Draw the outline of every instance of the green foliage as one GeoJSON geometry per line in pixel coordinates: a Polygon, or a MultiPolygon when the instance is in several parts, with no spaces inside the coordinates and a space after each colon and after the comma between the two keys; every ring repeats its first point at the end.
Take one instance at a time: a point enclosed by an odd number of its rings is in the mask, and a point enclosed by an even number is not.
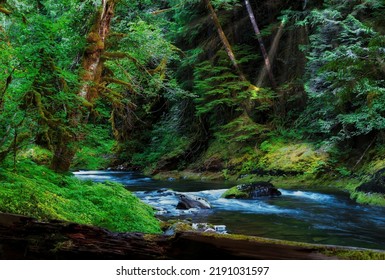
{"type": "Polygon", "coordinates": [[[372,132],[377,132],[385,128],[385,98],[385,86],[383,78],[383,64],[382,60],[385,43],[385,37],[374,30],[368,25],[361,21],[351,14],[344,15],[337,9],[330,9],[319,11],[313,11],[310,16],[309,22],[317,26],[314,34],[310,36],[310,51],[308,55],[309,61],[307,66],[309,79],[305,88],[310,98],[309,103],[300,123],[301,127],[306,122],[310,132],[314,134],[322,134],[334,141],[341,141],[362,135],[366,135],[372,132]]]}
{"type": "Polygon", "coordinates": [[[175,160],[184,154],[192,142],[192,138],[183,135],[180,130],[180,119],[181,110],[178,106],[174,106],[169,115],[163,117],[162,120],[155,124],[150,136],[150,142],[143,152],[134,154],[132,158],[132,164],[145,167],[155,168],[157,163],[161,161],[175,160]]]}
{"type": "MultiPolygon", "coordinates": [[[[106,71],[105,84],[106,93],[103,93],[110,104],[111,102],[112,112],[111,121],[115,138],[119,143],[119,153],[125,157],[122,161],[127,161],[135,154],[142,153],[145,149],[146,144],[153,138],[151,130],[153,126],[169,108],[169,105],[191,95],[180,87],[171,68],[179,62],[182,51],[169,41],[166,35],[171,23],[164,18],[168,15],[156,12],[163,9],[164,3],[156,3],[152,1],[133,2],[129,1],[120,1],[116,9],[116,20],[112,24],[112,32],[108,40],[109,49],[104,55],[106,71]]],[[[150,152],[149,162],[158,159],[162,153],[150,152]]],[[[133,158],[141,158],[138,154],[133,158]]],[[[146,149],[147,153],[151,149],[146,149]]]]}
{"type": "Polygon", "coordinates": [[[233,7],[242,7],[242,4],[238,2],[240,1],[238,0],[212,0],[211,2],[214,7],[218,9],[220,9],[231,10],[235,8],[233,7]]]}
{"type": "MultiPolygon", "coordinates": [[[[241,107],[246,101],[258,96],[257,90],[251,87],[249,82],[240,80],[238,74],[234,73],[230,62],[225,51],[218,51],[216,60],[208,61],[204,61],[198,64],[194,69],[195,86],[193,91],[198,95],[195,99],[197,112],[198,117],[209,112],[215,123],[219,119],[223,119],[223,115],[228,115],[228,111],[241,111],[241,107]]],[[[244,63],[252,58],[247,57],[247,51],[241,59],[244,63]]]]}
{"type": "Polygon", "coordinates": [[[39,146],[35,145],[33,145],[26,147],[20,151],[18,155],[17,160],[23,160],[28,159],[40,165],[44,165],[48,166],[50,163],[52,156],[52,152],[39,146]]]}
{"type": "Polygon", "coordinates": [[[345,167],[338,167],[334,169],[342,176],[345,177],[351,176],[350,175],[353,173],[345,167]]]}
{"type": "Polygon", "coordinates": [[[25,160],[17,165],[17,174],[1,166],[0,171],[0,178],[2,182],[0,186],[0,211],[30,216],[43,220],[58,219],[67,221],[104,227],[113,231],[123,232],[132,231],[137,232],[160,233],[159,221],[153,216],[153,209],[146,205],[120,185],[115,183],[93,183],[89,181],[81,181],[70,175],[58,175],[47,168],[25,160]]]}
{"type": "Polygon", "coordinates": [[[1,101],[0,134],[0,152],[9,153],[10,149],[15,153],[23,146],[34,142],[53,150],[65,140],[79,133],[81,126],[71,122],[73,112],[79,108],[80,102],[76,95],[78,80],[76,57],[81,53],[84,45],[82,37],[83,19],[78,19],[74,17],[76,11],[83,14],[85,5],[80,1],[64,1],[55,2],[51,1],[42,1],[38,3],[22,3],[18,1],[8,1],[14,11],[13,16],[3,20],[5,29],[1,28],[5,40],[0,41],[1,54],[0,65],[6,76],[0,76],[1,101]],[[7,84],[3,86],[2,82],[7,80],[7,84]],[[7,135],[1,135],[4,131],[7,135]]]}
{"type": "Polygon", "coordinates": [[[71,164],[72,169],[83,169],[90,170],[105,169],[110,166],[114,158],[113,156],[115,144],[111,130],[111,128],[107,125],[92,125],[87,125],[86,135],[84,140],[80,141],[79,146],[80,146],[75,155],[72,165],[71,164]]]}
{"type": "Polygon", "coordinates": [[[252,143],[258,139],[263,139],[269,131],[269,129],[267,126],[258,124],[254,122],[245,114],[244,114],[239,117],[220,127],[216,133],[214,134],[217,139],[221,141],[229,141],[243,143],[252,143]]]}
{"type": "MultiPolygon", "coordinates": [[[[380,144],[385,126],[385,98],[384,69],[385,39],[384,2],[380,0],[358,1],[340,1],[334,0],[310,2],[304,11],[301,4],[286,1],[262,2],[255,10],[261,28],[267,50],[277,51],[273,60],[273,73],[280,85],[276,92],[254,86],[239,76],[225,51],[204,1],[196,0],[140,1],[118,0],[102,59],[102,78],[94,86],[100,96],[91,104],[78,97],[81,60],[90,31],[97,20],[101,0],[50,0],[30,1],[8,0],[6,8],[13,11],[11,15],[0,14],[0,161],[30,158],[39,163],[48,164],[53,151],[79,143],[79,149],[75,156],[72,168],[91,169],[105,168],[115,159],[110,153],[119,152],[119,163],[127,162],[142,168],[156,168],[164,166],[170,168],[221,169],[225,177],[241,172],[245,174],[257,168],[318,174],[332,170],[341,177],[349,177],[352,152],[359,157],[362,153],[354,150],[355,139],[360,147],[368,147],[367,142],[376,137],[377,141],[373,147],[380,144]],[[306,73],[302,79],[290,80],[292,70],[302,72],[302,62],[294,51],[298,42],[302,44],[308,40],[309,44],[299,46],[307,55],[306,73]],[[269,17],[264,16],[265,8],[269,6],[269,17]],[[343,164],[339,162],[342,158],[351,160],[343,164]],[[85,118],[86,125],[78,118],[85,118]]],[[[244,19],[245,12],[242,0],[212,0],[220,22],[238,60],[239,65],[246,78],[252,82],[262,69],[263,63],[255,36],[249,21],[244,19]]],[[[363,170],[370,172],[384,167],[383,150],[377,146],[367,151],[363,160],[373,160],[363,170]]],[[[95,214],[95,219],[102,223],[104,214],[95,214]]]]}

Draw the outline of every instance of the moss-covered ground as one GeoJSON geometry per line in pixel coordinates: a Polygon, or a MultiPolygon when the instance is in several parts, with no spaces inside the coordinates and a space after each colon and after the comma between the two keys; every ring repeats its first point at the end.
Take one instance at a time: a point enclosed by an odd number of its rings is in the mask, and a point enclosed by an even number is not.
{"type": "Polygon", "coordinates": [[[114,183],[94,183],[90,181],[81,181],[70,174],[57,174],[48,168],[27,159],[24,159],[16,164],[16,170],[13,170],[13,164],[0,166],[0,212],[19,214],[43,220],[58,219],[83,224],[95,225],[119,232],[136,232],[157,233],[161,232],[159,221],[155,218],[153,209],[143,203],[135,196],[125,189],[122,185],[114,183]]]}

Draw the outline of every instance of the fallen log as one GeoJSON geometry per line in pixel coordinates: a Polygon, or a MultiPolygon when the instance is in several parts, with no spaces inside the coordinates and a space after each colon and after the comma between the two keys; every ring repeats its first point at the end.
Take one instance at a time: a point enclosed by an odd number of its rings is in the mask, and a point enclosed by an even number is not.
{"type": "Polygon", "coordinates": [[[370,258],[384,258],[385,254],[383,251],[356,250],[331,246],[314,245],[280,241],[253,237],[197,233],[199,232],[181,232],[171,236],[161,235],[151,235],[140,233],[114,233],[102,228],[54,220],[48,222],[44,222],[28,217],[10,214],[0,213],[0,259],[7,259],[95,259],[106,260],[135,259],[139,260],[154,259],[266,259],[338,259],[338,252],[348,252],[352,259],[358,256],[370,256],[370,258]]]}

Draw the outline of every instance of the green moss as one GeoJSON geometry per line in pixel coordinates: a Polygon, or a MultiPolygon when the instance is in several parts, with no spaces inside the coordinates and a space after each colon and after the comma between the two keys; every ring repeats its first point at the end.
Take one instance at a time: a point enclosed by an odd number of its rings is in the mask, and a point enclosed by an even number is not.
{"type": "Polygon", "coordinates": [[[150,206],[146,205],[119,184],[109,183],[104,184],[87,181],[81,181],[70,175],[59,175],[47,168],[28,161],[23,161],[17,165],[17,172],[15,173],[4,167],[0,168],[0,211],[30,216],[41,220],[58,219],[67,221],[104,227],[110,230],[121,232],[134,231],[150,233],[161,232],[159,222],[154,216],[153,210],[150,206]]]}
{"type": "Polygon", "coordinates": [[[350,260],[385,260],[385,253],[380,251],[368,250],[351,249],[351,250],[340,248],[335,248],[329,247],[331,248],[327,248],[320,250],[320,253],[322,253],[329,256],[335,256],[339,258],[339,259],[350,260]]]}
{"type": "Polygon", "coordinates": [[[248,115],[244,113],[227,124],[220,127],[218,132],[215,133],[216,138],[223,141],[228,143],[230,139],[230,141],[236,143],[245,143],[252,142],[259,138],[263,137],[269,130],[267,126],[255,123],[248,115]]]}
{"type": "Polygon", "coordinates": [[[385,148],[381,147],[374,150],[372,152],[373,157],[370,157],[370,158],[369,162],[368,162],[362,166],[361,170],[366,173],[371,174],[373,174],[382,169],[385,167],[385,157],[383,156],[385,152],[385,148]]]}
{"type": "Polygon", "coordinates": [[[100,35],[96,32],[90,32],[87,37],[87,42],[90,43],[95,43],[99,41],[101,41],[101,39],[100,35]]]}
{"type": "Polygon", "coordinates": [[[364,204],[368,204],[376,206],[380,206],[385,207],[385,195],[383,194],[375,193],[371,193],[355,192],[355,191],[350,194],[351,199],[355,200],[359,203],[364,204]]]}
{"type": "Polygon", "coordinates": [[[245,192],[240,191],[237,187],[237,186],[231,188],[226,191],[222,195],[223,198],[248,198],[248,194],[245,192]]]}
{"type": "Polygon", "coordinates": [[[180,232],[193,231],[193,230],[192,226],[190,222],[180,221],[172,225],[172,229],[173,228],[175,232],[180,232]]]}
{"type": "Polygon", "coordinates": [[[190,165],[191,169],[215,170],[218,166],[218,171],[222,171],[222,169],[226,169],[225,173],[227,178],[231,179],[231,175],[242,173],[244,174],[256,168],[258,160],[259,152],[244,143],[233,142],[232,140],[226,141],[222,139],[215,139],[210,143],[209,147],[200,157],[197,161],[190,165]]]}
{"type": "Polygon", "coordinates": [[[259,166],[266,170],[281,170],[287,172],[316,173],[328,162],[329,156],[324,150],[315,148],[311,143],[285,143],[280,141],[274,142],[270,141],[261,143],[261,150],[267,152],[259,161],[259,166]]]}
{"type": "Polygon", "coordinates": [[[52,152],[39,146],[33,145],[22,151],[18,154],[18,159],[22,160],[23,159],[29,159],[39,164],[49,165],[50,162],[52,158],[52,152]]]}
{"type": "Polygon", "coordinates": [[[242,240],[267,244],[287,245],[292,246],[302,247],[305,249],[310,249],[321,254],[328,256],[337,257],[338,259],[353,260],[385,260],[385,252],[381,251],[366,249],[347,248],[345,247],[322,245],[291,241],[274,239],[259,237],[242,235],[228,234],[225,235],[213,233],[202,233],[202,235],[209,236],[215,238],[225,238],[235,240],[242,240]]]}

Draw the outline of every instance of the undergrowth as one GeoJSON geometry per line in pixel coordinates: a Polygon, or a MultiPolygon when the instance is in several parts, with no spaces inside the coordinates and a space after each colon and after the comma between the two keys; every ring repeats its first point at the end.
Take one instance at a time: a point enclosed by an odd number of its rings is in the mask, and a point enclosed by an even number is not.
{"type": "Polygon", "coordinates": [[[110,127],[101,125],[88,125],[87,128],[88,131],[85,139],[80,142],[79,147],[76,153],[73,161],[71,165],[71,169],[78,169],[93,170],[104,169],[110,166],[114,159],[114,152],[113,150],[116,142],[113,140],[112,133],[110,127]]]}
{"type": "Polygon", "coordinates": [[[3,212],[24,215],[43,220],[57,219],[66,221],[103,227],[112,231],[123,232],[134,232],[157,233],[161,232],[159,222],[154,216],[154,212],[151,207],[143,203],[121,185],[116,183],[94,183],[90,181],[81,181],[70,174],[60,175],[43,166],[27,160],[17,163],[17,171],[4,165],[0,167],[0,211],[3,212]]]}
{"type": "Polygon", "coordinates": [[[367,204],[375,206],[380,206],[385,207],[385,196],[384,194],[376,193],[372,193],[356,192],[356,191],[351,193],[350,197],[356,201],[361,204],[367,204]]]}

